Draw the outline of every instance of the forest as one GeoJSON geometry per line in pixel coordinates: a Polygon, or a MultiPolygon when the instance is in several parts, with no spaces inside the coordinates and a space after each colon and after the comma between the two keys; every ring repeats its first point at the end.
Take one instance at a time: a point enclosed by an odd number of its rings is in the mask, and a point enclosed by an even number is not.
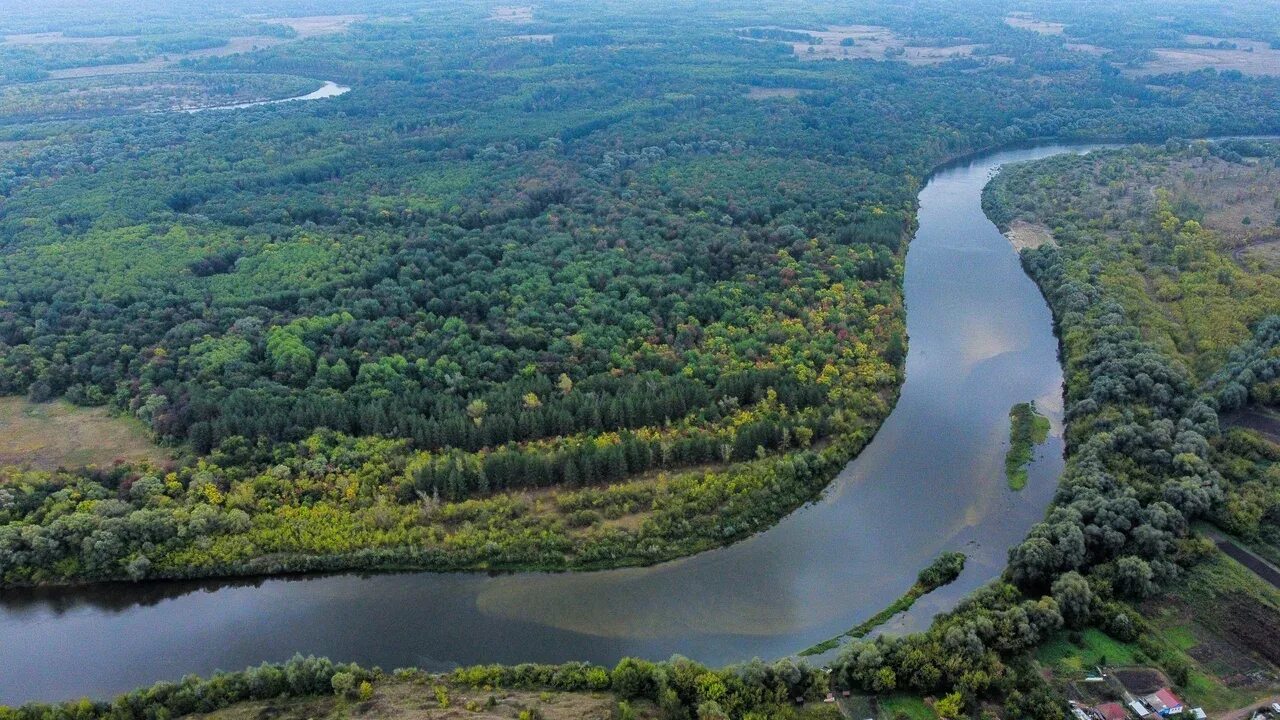
{"type": "MultiPolygon", "coordinates": [[[[906,240],[914,228],[915,191],[933,166],[971,151],[1038,138],[1142,138],[1270,131],[1280,126],[1276,79],[1227,71],[1130,78],[1124,54],[1163,45],[1170,29],[1105,38],[1118,55],[1101,61],[1064,41],[936,4],[905,16],[868,3],[857,14],[923,46],[981,39],[985,54],[938,64],[887,61],[801,62],[775,32],[738,35],[734,28],[834,22],[824,6],[685,8],[679,31],[662,22],[662,7],[544,5],[518,32],[553,35],[552,42],[513,39],[513,28],[483,4],[445,3],[426,25],[404,6],[310,38],[212,16],[208,37],[264,32],[286,41],[251,52],[183,59],[181,72],[334,80],[357,89],[339,98],[218,113],[151,113],[10,123],[0,130],[0,392],[109,408],[141,420],[177,457],[170,463],[0,471],[0,582],[27,584],[353,568],[596,567],[654,562],[748,536],[810,499],[867,443],[895,401],[906,350],[901,283],[906,240]],[[751,98],[751,88],[794,88],[796,97],[751,98]]],[[[72,39],[135,34],[93,15],[69,19],[53,6],[44,20],[11,13],[4,22],[29,34],[67,26],[72,39]]],[[[154,8],[148,38],[177,32],[179,6],[154,8]]],[[[1260,32],[1275,20],[1247,15],[1217,22],[1260,32]]],[[[1077,12],[1046,3],[1047,11],[1088,26],[1077,12]]],[[[1197,18],[1181,31],[1227,32],[1197,18]]],[[[6,85],[16,99],[42,84],[6,85]]]]}
{"type": "MultiPolygon", "coordinates": [[[[1062,705],[1030,654],[1063,631],[1136,642],[1150,626],[1136,607],[1202,569],[1214,551],[1192,528],[1208,520],[1272,559],[1280,557],[1280,451],[1241,419],[1280,403],[1280,295],[1273,254],[1280,214],[1276,143],[1185,139],[1280,133],[1280,76],[1231,68],[1159,73],[1156,58],[1234,38],[1280,48],[1280,18],[1260,3],[1201,12],[1197,3],[1111,3],[1059,0],[890,3],[547,3],[520,9],[479,2],[381,0],[317,33],[294,3],[104,2],[88,8],[57,0],[36,8],[0,7],[0,395],[102,408],[143,424],[171,459],[45,468],[0,467],[0,587],[349,570],[587,569],[656,563],[750,537],[814,498],[867,445],[896,402],[908,349],[902,279],[919,188],[935,168],[987,149],[1047,140],[1146,141],[1149,145],[1009,167],[987,188],[983,206],[996,224],[1030,223],[1053,239],[1021,257],[1052,309],[1065,369],[1067,466],[1048,514],[1010,554],[1007,571],[915,636],[857,638],[824,674],[788,660],[711,670],[691,661],[464,668],[445,679],[309,659],[157,685],[113,700],[0,709],[0,720],[176,717],[251,701],[321,695],[364,703],[390,682],[416,683],[446,708],[451,687],[611,692],[623,718],[637,706],[665,718],[785,717],[829,690],[934,697],[939,716],[1062,717],[1062,705]],[[179,112],[184,105],[283,98],[331,80],[353,89],[337,98],[212,112],[179,112]],[[884,51],[822,37],[856,22],[874,28],[884,51]],[[1059,35],[1005,21],[1013,10],[1064,26],[1059,35]],[[798,46],[859,51],[856,60],[814,59],[798,46]]],[[[909,590],[903,604],[959,576],[965,558],[948,553],[909,590]]],[[[314,0],[306,14],[349,11],[336,0],[314,0]]]]}

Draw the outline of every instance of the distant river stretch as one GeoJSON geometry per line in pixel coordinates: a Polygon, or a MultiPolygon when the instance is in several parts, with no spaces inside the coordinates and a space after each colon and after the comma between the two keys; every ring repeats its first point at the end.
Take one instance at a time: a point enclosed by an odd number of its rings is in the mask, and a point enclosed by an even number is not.
{"type": "Polygon", "coordinates": [[[980,192],[999,165],[1082,149],[1065,145],[1000,152],[936,171],[920,194],[920,227],[907,255],[905,286],[910,344],[900,402],[871,444],[843,470],[821,498],[783,519],[776,527],[734,545],[654,567],[582,573],[344,575],[228,582],[115,584],[73,589],[5,590],[0,595],[0,703],[106,696],[155,681],[285,659],[298,652],[371,665],[444,669],[460,663],[586,660],[610,665],[626,654],[661,659],[677,652],[713,665],[787,655],[852,627],[892,602],[911,585],[918,571],[945,549],[967,552],[969,564],[957,582],[921,600],[892,630],[915,629],[1000,572],[1009,549],[1042,517],[1062,468],[1061,373],[1049,310],[1010,246],[980,210],[980,192]],[[1017,493],[1008,489],[1002,466],[1012,404],[1032,400],[1052,420],[1053,432],[1031,466],[1029,486],[1017,493]]]}
{"type": "Polygon", "coordinates": [[[325,81],[319,88],[307,94],[293,97],[271,100],[267,100],[221,105],[217,105],[185,109],[190,113],[218,110],[227,110],[300,101],[307,101],[334,97],[342,95],[350,91],[350,87],[340,85],[332,81],[325,81]]]}

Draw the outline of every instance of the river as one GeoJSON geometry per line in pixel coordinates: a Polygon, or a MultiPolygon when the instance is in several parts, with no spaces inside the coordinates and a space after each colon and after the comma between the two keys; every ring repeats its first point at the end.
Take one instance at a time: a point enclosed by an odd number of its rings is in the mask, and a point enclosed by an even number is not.
{"type": "Polygon", "coordinates": [[[184,112],[193,113],[218,110],[226,110],[239,109],[258,106],[323,99],[340,96],[350,91],[350,87],[340,85],[332,81],[325,81],[318,89],[306,94],[287,98],[239,103],[188,108],[184,109],[184,112]]]}
{"type": "Polygon", "coordinates": [[[1006,240],[980,211],[980,191],[998,166],[1077,149],[1062,145],[999,152],[938,170],[920,193],[920,228],[908,251],[905,283],[910,341],[902,398],[873,441],[818,498],[767,531],[732,546],[652,567],[584,573],[450,574],[418,573],[281,578],[234,582],[111,584],[80,588],[5,590],[0,599],[0,703],[106,696],[161,679],[286,659],[296,652],[383,666],[440,669],[468,663],[585,660],[610,664],[626,654],[661,659],[677,652],[713,665],[787,655],[852,627],[895,600],[939,552],[958,548],[970,558],[958,581],[920,600],[912,611],[890,623],[893,630],[920,629],[936,613],[999,574],[1011,548],[1043,514],[1062,468],[1062,378],[1049,310],[1006,240]],[[1032,400],[1052,421],[1051,437],[1037,451],[1026,489],[1010,491],[1002,470],[1012,404],[1032,400]]]}

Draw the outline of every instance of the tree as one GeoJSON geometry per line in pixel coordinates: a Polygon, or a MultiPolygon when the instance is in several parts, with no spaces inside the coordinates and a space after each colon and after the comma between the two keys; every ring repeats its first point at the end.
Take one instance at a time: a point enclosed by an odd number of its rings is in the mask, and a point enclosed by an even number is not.
{"type": "Polygon", "coordinates": [[[1126,556],[1119,559],[1115,565],[1115,589],[1123,595],[1136,598],[1144,598],[1150,595],[1154,590],[1154,572],[1148,562],[1136,556],[1126,556]]]}
{"type": "Polygon", "coordinates": [[[482,399],[473,399],[466,407],[467,414],[471,419],[474,424],[478,427],[482,424],[485,415],[488,411],[488,404],[482,399]]]}
{"type": "Polygon", "coordinates": [[[351,672],[336,672],[330,680],[333,692],[340,697],[350,697],[354,696],[356,685],[356,678],[351,672]]]}
{"type": "Polygon", "coordinates": [[[958,692],[953,692],[938,700],[934,708],[939,717],[948,720],[962,717],[964,709],[964,697],[958,692]]]}
{"type": "Polygon", "coordinates": [[[611,673],[611,689],[625,699],[645,698],[656,699],[659,686],[659,680],[656,667],[653,663],[639,659],[631,658],[623,658],[617,665],[611,673]]]}
{"type": "Polygon", "coordinates": [[[1081,627],[1087,623],[1092,613],[1093,592],[1088,580],[1075,571],[1070,571],[1059,577],[1052,585],[1052,595],[1058,606],[1065,622],[1070,627],[1081,627]]]}

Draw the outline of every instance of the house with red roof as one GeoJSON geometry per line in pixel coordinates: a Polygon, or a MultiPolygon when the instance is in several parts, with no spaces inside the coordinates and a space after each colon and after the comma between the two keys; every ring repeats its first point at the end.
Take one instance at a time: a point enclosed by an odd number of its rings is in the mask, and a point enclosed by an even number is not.
{"type": "Polygon", "coordinates": [[[1181,713],[1184,708],[1183,702],[1166,686],[1153,693],[1142,698],[1144,703],[1158,714],[1165,717],[1181,713]]]}
{"type": "Polygon", "coordinates": [[[1123,706],[1115,702],[1109,702],[1094,707],[1093,710],[1104,720],[1128,720],[1129,716],[1123,706]]]}

